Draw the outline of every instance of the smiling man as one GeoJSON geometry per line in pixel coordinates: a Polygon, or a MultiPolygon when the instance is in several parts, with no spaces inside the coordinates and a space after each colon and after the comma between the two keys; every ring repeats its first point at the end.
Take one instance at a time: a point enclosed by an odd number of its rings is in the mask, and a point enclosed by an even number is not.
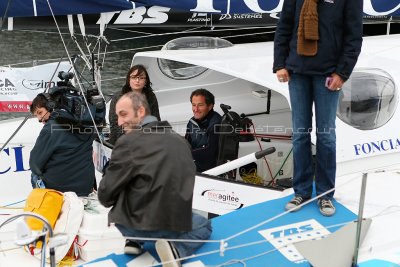
{"type": "MultiPolygon", "coordinates": [[[[122,96],[116,104],[116,112],[118,116],[118,125],[122,127],[125,133],[118,139],[112,152],[111,158],[99,186],[98,195],[99,200],[104,206],[112,208],[109,214],[109,222],[114,223],[123,235],[129,237],[159,238],[155,245],[158,255],[163,262],[173,261],[162,266],[175,267],[181,266],[178,259],[192,255],[203,244],[199,242],[170,242],[164,239],[197,239],[204,240],[208,239],[211,233],[211,225],[210,221],[199,215],[192,213],[192,201],[195,176],[195,166],[192,159],[189,145],[182,137],[172,130],[171,125],[166,121],[158,121],[156,117],[150,115],[149,107],[145,95],[135,92],[131,92],[122,96]]],[[[138,240],[127,240],[125,247],[125,253],[132,254],[139,254],[143,252],[142,242],[138,240]]]]}
{"type": "Polygon", "coordinates": [[[221,116],[216,112],[213,109],[215,102],[214,94],[205,89],[197,89],[191,93],[190,99],[194,116],[189,120],[185,137],[191,145],[192,149],[192,155],[195,162],[197,171],[199,172],[203,172],[216,166],[217,164],[218,149],[219,137],[216,133],[216,126],[221,123],[221,116]]]}

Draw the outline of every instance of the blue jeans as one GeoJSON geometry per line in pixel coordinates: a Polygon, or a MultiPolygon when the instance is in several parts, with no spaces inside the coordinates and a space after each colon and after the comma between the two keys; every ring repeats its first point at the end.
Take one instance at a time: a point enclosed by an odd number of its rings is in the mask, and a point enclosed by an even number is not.
{"type": "MultiPolygon", "coordinates": [[[[312,129],[312,107],[314,102],[315,109],[316,129],[316,155],[315,178],[316,194],[318,195],[327,191],[335,187],[336,167],[336,141],[335,124],[336,114],[339,92],[329,90],[325,85],[326,76],[310,75],[292,74],[289,83],[290,100],[292,109],[293,139],[293,156],[294,164],[293,187],[296,195],[302,196],[304,198],[309,198],[312,194],[314,172],[312,163],[311,138],[310,133],[312,129]]],[[[334,191],[326,195],[327,198],[333,198],[334,191]]]]}
{"type": "MultiPolygon", "coordinates": [[[[119,224],[114,225],[119,229],[123,236],[132,237],[160,238],[167,239],[176,239],[199,240],[208,240],[210,236],[212,231],[211,222],[207,219],[193,212],[192,219],[192,231],[188,232],[180,232],[160,230],[154,231],[147,231],[131,229],[119,224]]],[[[180,257],[185,257],[190,256],[198,249],[205,243],[199,242],[172,242],[178,252],[180,257]]]]}

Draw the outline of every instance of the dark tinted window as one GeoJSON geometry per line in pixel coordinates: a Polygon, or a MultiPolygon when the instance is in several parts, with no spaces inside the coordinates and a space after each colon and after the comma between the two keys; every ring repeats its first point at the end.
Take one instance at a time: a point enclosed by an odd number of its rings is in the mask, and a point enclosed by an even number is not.
{"type": "MultiPolygon", "coordinates": [[[[234,45],[226,40],[220,38],[212,37],[202,37],[198,36],[196,37],[184,37],[175,39],[170,41],[163,46],[162,50],[180,50],[211,49],[215,49],[229,47],[234,45]]],[[[159,58],[158,63],[159,67],[163,74],[170,78],[180,80],[189,79],[197,76],[205,72],[207,68],[190,64],[164,59],[159,58]]]]}
{"type": "Polygon", "coordinates": [[[360,69],[354,71],[349,80],[344,85],[340,93],[337,112],[337,116],[344,122],[356,128],[363,130],[368,130],[378,128],[387,123],[391,118],[396,110],[398,99],[398,95],[395,84],[391,76],[383,70],[375,69],[360,69]]]}

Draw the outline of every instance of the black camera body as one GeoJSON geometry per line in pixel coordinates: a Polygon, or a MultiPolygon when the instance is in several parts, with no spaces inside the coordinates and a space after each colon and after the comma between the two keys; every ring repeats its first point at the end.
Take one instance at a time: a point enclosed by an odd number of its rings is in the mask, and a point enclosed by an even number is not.
{"type": "Polygon", "coordinates": [[[58,76],[62,81],[57,82],[57,86],[50,88],[48,92],[51,98],[56,103],[52,113],[54,116],[56,121],[61,124],[67,124],[81,128],[88,128],[101,127],[105,124],[106,106],[105,101],[96,88],[89,89],[83,94],[68,81],[73,78],[73,73],[60,72],[58,76]],[[87,101],[86,104],[85,97],[87,101]]]}

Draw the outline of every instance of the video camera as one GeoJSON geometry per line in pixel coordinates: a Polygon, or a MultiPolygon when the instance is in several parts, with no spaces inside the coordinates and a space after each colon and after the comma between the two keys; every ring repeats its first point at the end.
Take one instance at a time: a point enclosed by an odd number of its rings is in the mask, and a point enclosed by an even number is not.
{"type": "Polygon", "coordinates": [[[96,125],[98,127],[102,127],[105,121],[106,107],[105,101],[99,93],[98,89],[96,88],[87,89],[83,96],[81,91],[74,87],[70,81],[75,75],[70,72],[59,71],[58,77],[61,81],[57,81],[57,86],[50,88],[48,92],[54,104],[53,114],[55,115],[55,120],[61,124],[69,124],[81,128],[92,128],[96,125]],[[86,105],[85,97],[88,103],[86,105]],[[95,123],[93,125],[93,118],[95,123]]]}

